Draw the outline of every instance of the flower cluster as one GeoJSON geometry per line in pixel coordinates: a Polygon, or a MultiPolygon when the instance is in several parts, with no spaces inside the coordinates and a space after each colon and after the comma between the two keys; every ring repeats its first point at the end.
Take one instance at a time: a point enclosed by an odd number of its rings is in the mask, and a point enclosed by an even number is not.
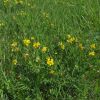
{"type": "Polygon", "coordinates": [[[33,45],[34,48],[39,48],[40,46],[40,42],[34,42],[33,45]]]}
{"type": "Polygon", "coordinates": [[[65,49],[65,45],[61,42],[59,42],[59,44],[60,48],[64,50],[65,49]]]}
{"type": "Polygon", "coordinates": [[[89,56],[95,56],[96,54],[94,50],[95,48],[96,50],[96,44],[94,43],[90,45],[91,52],[90,50],[89,52],[89,56]]]}
{"type": "Polygon", "coordinates": [[[72,44],[73,43],[77,41],[77,40],[74,36],[70,35],[68,35],[67,38],[67,42],[72,44]]]}
{"type": "Polygon", "coordinates": [[[48,57],[47,60],[47,64],[50,66],[54,65],[54,59],[50,57],[48,57]]]}
{"type": "Polygon", "coordinates": [[[91,52],[89,52],[89,56],[95,56],[95,52],[93,51],[91,52]]]}
{"type": "Polygon", "coordinates": [[[28,39],[24,39],[23,41],[24,45],[29,46],[29,44],[32,42],[28,39]]]}
{"type": "Polygon", "coordinates": [[[42,50],[43,54],[44,53],[47,51],[47,47],[43,47],[42,50]]]}
{"type": "Polygon", "coordinates": [[[12,62],[13,65],[16,65],[17,63],[17,59],[13,59],[12,62]]]}
{"type": "MultiPolygon", "coordinates": [[[[31,39],[27,38],[23,39],[23,43],[25,48],[27,48],[25,52],[23,53],[23,57],[25,60],[25,61],[29,59],[31,55],[29,54],[30,52],[28,51],[31,51],[27,49],[32,48],[33,48],[33,52],[32,50],[33,54],[36,54],[34,52],[36,52],[36,50],[40,51],[41,49],[41,54],[42,52],[44,57],[46,57],[42,59],[46,59],[46,65],[47,63],[48,66],[52,66],[56,63],[53,62],[55,62],[53,58],[51,56],[53,55],[49,56],[48,55],[50,52],[49,48],[46,46],[42,46],[39,41],[37,43],[34,36],[33,36],[31,37],[29,38],[31,39]],[[47,60],[46,58],[48,56],[47,60]]],[[[66,41],[64,42],[58,42],[58,46],[57,47],[63,50],[66,50],[68,48],[69,44],[70,42],[70,44],[75,43],[75,45],[70,45],[72,46],[76,46],[76,48],[78,43],[78,48],[76,49],[80,48],[78,49],[82,51],[85,50],[83,51],[87,50],[87,46],[86,48],[85,45],[83,47],[83,43],[77,42],[76,43],[77,39],[78,38],[73,37],[75,36],[69,35],[67,37],[67,43],[66,41]]],[[[88,56],[92,57],[96,55],[95,48],[96,50],[96,44],[94,43],[90,44],[89,47],[88,56]]],[[[11,47],[12,51],[19,51],[18,44],[18,42],[14,41],[13,43],[12,41],[11,47]]],[[[36,57],[36,62],[40,62],[42,60],[41,57],[37,56],[39,57],[36,57]]],[[[16,65],[18,63],[16,59],[15,58],[12,62],[12,64],[16,65]]],[[[58,52],[57,52],[55,52],[55,55],[58,55],[58,52]]],[[[53,74],[55,72],[53,71],[49,72],[53,74]]],[[[64,52],[62,51],[58,51],[60,52],[64,52]]]]}
{"type": "Polygon", "coordinates": [[[18,44],[15,40],[11,45],[11,48],[14,53],[15,50],[15,52],[19,51],[18,44]]]}

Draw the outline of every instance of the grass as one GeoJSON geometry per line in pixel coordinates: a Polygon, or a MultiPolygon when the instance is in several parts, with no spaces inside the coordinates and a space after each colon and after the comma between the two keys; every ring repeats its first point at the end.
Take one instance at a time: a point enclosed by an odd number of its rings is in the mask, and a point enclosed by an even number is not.
{"type": "Polygon", "coordinates": [[[0,100],[99,100],[100,98],[100,1],[98,0],[0,0],[0,100]]]}

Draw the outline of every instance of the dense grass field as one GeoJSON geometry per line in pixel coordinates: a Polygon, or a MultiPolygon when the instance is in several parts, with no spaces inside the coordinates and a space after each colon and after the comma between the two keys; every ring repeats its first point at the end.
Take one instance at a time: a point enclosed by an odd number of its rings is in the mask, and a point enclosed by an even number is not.
{"type": "Polygon", "coordinates": [[[0,100],[100,100],[100,0],[0,0],[0,100]]]}

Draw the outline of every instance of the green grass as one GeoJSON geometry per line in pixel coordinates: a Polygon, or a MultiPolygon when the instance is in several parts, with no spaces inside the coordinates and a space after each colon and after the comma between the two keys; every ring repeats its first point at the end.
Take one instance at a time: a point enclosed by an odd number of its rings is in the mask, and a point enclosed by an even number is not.
{"type": "Polygon", "coordinates": [[[100,98],[100,0],[8,0],[0,0],[0,100],[99,100],[100,98]],[[54,63],[51,67],[47,63],[47,57],[52,57],[54,63]],[[31,42],[28,47],[23,42],[24,38],[30,40],[31,42]],[[32,44],[36,42],[40,42],[39,48],[34,48],[32,44]],[[67,41],[69,40],[68,35],[75,39],[70,43],[67,41]],[[44,53],[40,50],[44,47],[47,47],[47,51],[44,53]],[[17,62],[14,66],[13,60],[16,58],[17,62]],[[17,41],[17,46],[10,46],[17,41]],[[95,44],[97,47],[90,47],[91,44],[95,44]],[[17,47],[20,51],[11,51],[16,49],[17,47]],[[89,55],[90,52],[94,52],[94,55],[89,55]],[[34,40],[30,39],[34,36],[34,40]],[[16,1],[20,1],[17,4],[16,1]],[[25,57],[25,54],[29,54],[25,57]],[[79,45],[82,44],[82,46],[79,45]],[[58,44],[61,43],[63,44],[58,44]]]}

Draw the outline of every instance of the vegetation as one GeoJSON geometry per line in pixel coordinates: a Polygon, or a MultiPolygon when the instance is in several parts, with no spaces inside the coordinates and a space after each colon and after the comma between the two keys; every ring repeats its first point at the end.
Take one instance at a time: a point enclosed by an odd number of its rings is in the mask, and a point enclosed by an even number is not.
{"type": "Polygon", "coordinates": [[[100,0],[0,0],[0,100],[100,100],[100,0]]]}

